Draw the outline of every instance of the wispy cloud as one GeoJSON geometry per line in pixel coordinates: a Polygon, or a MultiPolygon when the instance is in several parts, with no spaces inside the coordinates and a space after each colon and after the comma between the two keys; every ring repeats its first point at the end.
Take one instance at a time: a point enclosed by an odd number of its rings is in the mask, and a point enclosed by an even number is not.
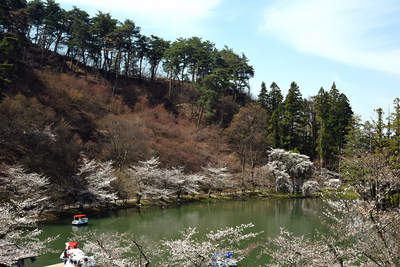
{"type": "Polygon", "coordinates": [[[187,30],[199,25],[199,21],[203,20],[212,15],[213,9],[220,4],[223,0],[146,0],[84,0],[60,0],[56,2],[75,5],[78,6],[82,5],[94,7],[98,10],[105,12],[111,12],[111,15],[118,13],[122,13],[127,14],[127,18],[135,20],[140,20],[141,24],[145,24],[149,27],[165,28],[170,30],[187,30]]]}
{"type": "Polygon", "coordinates": [[[384,0],[380,1],[370,0],[299,0],[295,1],[279,1],[277,5],[268,9],[264,14],[265,21],[262,30],[281,39],[298,50],[309,53],[329,58],[355,66],[379,70],[396,74],[400,74],[400,3],[395,0],[384,0]]]}

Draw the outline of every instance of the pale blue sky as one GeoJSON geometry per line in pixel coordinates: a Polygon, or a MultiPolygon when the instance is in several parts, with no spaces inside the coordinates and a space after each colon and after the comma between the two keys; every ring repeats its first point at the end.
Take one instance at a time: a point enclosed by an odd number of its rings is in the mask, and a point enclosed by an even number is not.
{"type": "Polygon", "coordinates": [[[187,38],[197,36],[215,43],[218,50],[226,45],[238,53],[245,53],[255,70],[255,76],[251,81],[251,94],[257,97],[263,80],[268,86],[274,81],[278,84],[285,96],[292,81],[297,82],[304,97],[316,95],[321,87],[328,91],[334,81],[339,91],[346,94],[355,113],[361,115],[364,120],[370,120],[374,109],[382,107],[386,114],[395,97],[400,97],[400,1],[396,0],[253,0],[246,1],[232,0],[94,0],[56,0],[64,9],[69,10],[74,5],[86,11],[93,16],[100,10],[121,21],[131,19],[142,29],[141,33],[148,36],[155,35],[173,41],[180,37],[187,38]]]}

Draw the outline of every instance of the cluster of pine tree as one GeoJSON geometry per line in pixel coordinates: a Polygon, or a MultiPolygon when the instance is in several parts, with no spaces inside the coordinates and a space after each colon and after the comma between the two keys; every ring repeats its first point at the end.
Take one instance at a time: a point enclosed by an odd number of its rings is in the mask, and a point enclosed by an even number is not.
{"type": "Polygon", "coordinates": [[[337,168],[339,163],[338,157],[345,142],[345,138],[352,124],[353,112],[348,99],[345,94],[339,92],[334,82],[329,92],[321,88],[317,95],[308,99],[304,99],[296,82],[292,82],[285,99],[283,96],[281,90],[277,84],[273,81],[269,91],[263,81],[257,103],[268,112],[269,118],[268,135],[273,139],[273,147],[302,153],[308,155],[314,160],[319,163],[321,167],[337,168]]]}
{"type": "MultiPolygon", "coordinates": [[[[143,76],[152,80],[159,76],[167,77],[170,81],[169,92],[168,96],[171,101],[172,81],[188,81],[195,82],[198,94],[198,103],[213,117],[217,100],[228,93],[235,95],[235,100],[240,93],[246,93],[250,89],[248,81],[254,76],[254,70],[244,54],[238,54],[226,46],[222,49],[217,49],[211,41],[203,41],[200,37],[184,38],[178,38],[174,43],[153,35],[149,37],[141,34],[141,29],[130,19],[121,22],[114,18],[108,13],[99,12],[92,17],[85,11],[75,7],[71,10],[67,11],[62,8],[53,0],[33,0],[28,2],[24,0],[6,0],[1,3],[0,9],[2,14],[0,18],[1,46],[22,54],[25,61],[26,54],[26,48],[33,45],[41,51],[40,69],[46,65],[48,51],[65,54],[70,70],[82,72],[86,78],[89,72],[98,79],[104,76],[104,86],[108,81],[113,86],[113,95],[118,87],[118,77],[123,76],[125,81],[129,78],[135,78],[141,80],[143,76]]],[[[3,87],[12,81],[8,63],[9,53],[5,55],[0,55],[2,64],[0,71],[1,80],[3,87]]],[[[60,67],[61,71],[66,68],[65,61],[60,67]]]]}

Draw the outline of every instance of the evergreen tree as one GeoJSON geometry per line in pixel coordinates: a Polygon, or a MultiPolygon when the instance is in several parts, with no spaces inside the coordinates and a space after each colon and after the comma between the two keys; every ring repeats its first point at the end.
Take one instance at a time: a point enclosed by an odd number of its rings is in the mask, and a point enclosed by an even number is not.
{"type": "Polygon", "coordinates": [[[28,39],[30,39],[30,34],[33,27],[35,27],[36,31],[36,34],[34,39],[36,44],[39,34],[39,29],[42,24],[44,17],[45,4],[40,0],[32,0],[27,4],[28,20],[29,25],[27,35],[28,39]]]}
{"type": "Polygon", "coordinates": [[[400,98],[396,98],[393,102],[394,106],[394,111],[390,116],[391,125],[390,126],[390,130],[392,134],[390,137],[389,142],[389,148],[391,155],[396,156],[400,155],[400,98]]]}
{"type": "Polygon", "coordinates": [[[0,3],[0,32],[6,33],[12,35],[14,35],[22,32],[26,34],[27,25],[26,21],[27,17],[26,10],[27,4],[27,0],[2,0],[0,3]]]}
{"type": "Polygon", "coordinates": [[[215,47],[213,43],[209,41],[202,41],[202,39],[198,37],[192,37],[187,40],[187,47],[186,51],[188,58],[189,72],[192,76],[192,82],[199,81],[199,79],[203,79],[206,75],[210,75],[212,70],[215,65],[216,51],[215,47]]]}
{"type": "MultiPolygon", "coordinates": [[[[92,22],[90,18],[88,13],[78,8],[74,7],[74,9],[68,12],[66,17],[68,22],[66,29],[70,33],[69,38],[66,42],[67,46],[70,51],[74,51],[73,56],[74,58],[77,54],[79,57],[76,63],[81,62],[86,66],[86,53],[90,44],[94,44],[91,40],[90,28],[92,27],[92,22]]],[[[85,68],[85,77],[86,75],[86,67],[85,68]]],[[[71,66],[72,68],[72,61],[71,66]]]]}
{"type": "Polygon", "coordinates": [[[311,159],[314,159],[316,155],[316,151],[318,134],[318,129],[317,116],[316,111],[314,105],[315,101],[315,97],[311,97],[310,99],[304,99],[304,112],[305,122],[304,133],[302,141],[303,145],[304,144],[302,153],[310,156],[311,159]]]}
{"type": "Polygon", "coordinates": [[[278,106],[281,105],[283,102],[283,96],[279,87],[275,82],[273,82],[270,87],[270,92],[267,96],[266,102],[267,104],[267,111],[270,115],[271,114],[280,107],[278,106]]]}
{"type": "Polygon", "coordinates": [[[337,124],[335,128],[337,130],[338,138],[339,138],[338,143],[340,144],[340,148],[342,148],[344,144],[345,138],[343,138],[347,135],[348,131],[348,128],[353,115],[353,112],[351,107],[350,102],[345,94],[341,93],[339,96],[337,103],[338,109],[336,123],[337,121],[337,124]]]}
{"type": "Polygon", "coordinates": [[[142,76],[143,70],[142,68],[143,64],[143,60],[148,53],[149,48],[150,44],[150,40],[147,36],[140,34],[139,33],[138,39],[135,44],[136,54],[139,61],[139,79],[140,81],[142,76]]]}
{"type": "Polygon", "coordinates": [[[328,167],[338,169],[339,159],[338,156],[342,149],[345,141],[345,136],[347,135],[353,114],[349,101],[344,93],[340,94],[334,82],[329,92],[325,92],[323,88],[321,88],[315,100],[314,107],[316,111],[318,124],[319,124],[317,147],[321,167],[328,167]]]}
{"type": "Polygon", "coordinates": [[[1,92],[0,99],[4,98],[4,92],[11,82],[17,80],[20,76],[21,72],[24,67],[23,63],[19,61],[22,53],[19,41],[14,37],[8,37],[3,38],[0,44],[0,88],[1,92]]]}
{"type": "Polygon", "coordinates": [[[284,148],[287,150],[291,150],[295,151],[300,149],[301,145],[299,141],[304,121],[303,114],[303,101],[301,93],[298,85],[293,81],[289,90],[284,102],[284,107],[285,111],[284,122],[285,126],[284,131],[284,148]]]}
{"type": "Polygon", "coordinates": [[[263,81],[261,85],[261,89],[259,94],[258,97],[257,103],[264,109],[266,110],[267,106],[268,93],[265,82],[263,81]]]}
{"type": "Polygon", "coordinates": [[[279,87],[274,81],[270,86],[270,91],[269,96],[267,99],[267,113],[270,112],[270,116],[268,132],[273,139],[275,149],[276,148],[283,148],[283,119],[284,113],[283,96],[279,87]]]}
{"type": "Polygon", "coordinates": [[[117,24],[117,20],[112,18],[109,13],[103,13],[99,11],[92,19],[93,23],[90,30],[93,40],[93,47],[99,54],[99,58],[103,58],[104,62],[103,61],[104,79],[104,85],[106,84],[107,72],[110,67],[112,61],[109,57],[109,51],[112,47],[113,43],[109,36],[115,29],[117,24]],[[101,54],[103,51],[103,57],[101,54]]]}
{"type": "Polygon", "coordinates": [[[41,42],[42,48],[42,53],[44,49],[49,49],[52,44],[56,41],[58,35],[63,29],[62,21],[63,15],[64,10],[61,8],[59,3],[57,3],[53,0],[46,0],[45,4],[44,15],[43,24],[44,22],[44,28],[42,34],[42,38],[41,42]]]}
{"type": "Polygon", "coordinates": [[[376,121],[372,120],[374,127],[375,132],[376,134],[374,139],[374,143],[378,150],[381,152],[385,145],[384,146],[385,140],[384,130],[385,126],[383,120],[383,115],[384,113],[382,109],[380,108],[376,109],[373,111],[376,113],[377,119],[376,121]]]}
{"type": "Polygon", "coordinates": [[[182,38],[178,38],[164,53],[164,57],[166,61],[164,65],[165,69],[164,70],[168,73],[170,77],[170,82],[173,79],[181,77],[182,82],[185,76],[185,71],[188,65],[188,56],[187,49],[188,51],[187,39],[182,38]]]}
{"type": "Polygon", "coordinates": [[[154,79],[157,72],[158,67],[161,61],[164,57],[164,52],[168,49],[170,45],[169,41],[164,40],[164,39],[157,36],[151,35],[150,42],[149,50],[147,52],[147,58],[150,64],[150,71],[151,77],[149,77],[153,80],[154,79]]]}

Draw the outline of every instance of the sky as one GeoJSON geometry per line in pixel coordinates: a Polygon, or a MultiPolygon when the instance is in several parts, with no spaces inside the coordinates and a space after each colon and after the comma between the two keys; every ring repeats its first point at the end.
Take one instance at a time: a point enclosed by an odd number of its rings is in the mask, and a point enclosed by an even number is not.
{"type": "Polygon", "coordinates": [[[79,0],[55,0],[66,10],[71,10],[75,6],[87,12],[94,17],[98,11],[108,14],[122,22],[126,19],[133,20],[141,29],[141,33],[147,36],[154,35],[174,42],[179,37],[188,38],[196,36],[214,43],[217,49],[221,49],[226,45],[238,54],[244,53],[255,70],[255,76],[250,80],[252,96],[257,99],[263,80],[269,88],[272,82],[276,82],[285,96],[291,83],[296,82],[304,99],[316,95],[322,86],[328,92],[334,82],[339,91],[348,97],[354,113],[360,115],[363,120],[375,119],[374,109],[382,108],[387,116],[389,111],[393,111],[393,100],[400,96],[400,1],[396,0],[253,0],[246,1],[236,0],[79,0]]]}

